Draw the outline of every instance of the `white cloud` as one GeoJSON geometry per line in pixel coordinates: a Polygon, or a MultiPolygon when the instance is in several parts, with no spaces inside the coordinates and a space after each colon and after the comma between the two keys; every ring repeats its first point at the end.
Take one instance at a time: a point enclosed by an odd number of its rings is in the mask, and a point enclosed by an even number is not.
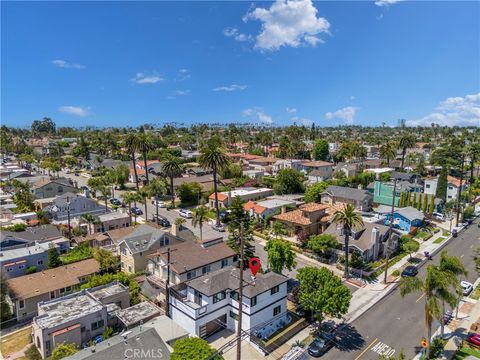
{"type": "Polygon", "coordinates": [[[236,40],[241,42],[250,41],[252,40],[252,37],[253,36],[242,33],[240,33],[238,29],[234,27],[229,27],[224,30],[223,33],[225,36],[234,38],[236,40]]]}
{"type": "Polygon", "coordinates": [[[327,19],[321,17],[317,17],[317,10],[311,0],[276,0],[269,9],[261,8],[256,8],[251,11],[244,17],[244,21],[253,20],[258,20],[262,22],[261,32],[256,36],[255,43],[255,49],[273,51],[278,50],[283,46],[298,47],[302,45],[307,45],[314,46],[323,41],[317,36],[322,33],[329,33],[330,24],[327,19]]]}
{"type": "Polygon", "coordinates": [[[217,87],[211,90],[216,91],[223,91],[230,92],[237,91],[241,91],[247,88],[247,86],[245,85],[232,84],[230,85],[217,87]]]}
{"type": "Polygon", "coordinates": [[[177,90],[175,91],[175,95],[180,96],[184,96],[189,94],[190,92],[190,90],[186,89],[188,90],[177,90]]]}
{"type": "Polygon", "coordinates": [[[286,110],[287,113],[292,114],[296,113],[297,111],[297,109],[295,108],[291,108],[287,107],[286,110]]]}
{"type": "Polygon", "coordinates": [[[429,126],[433,123],[443,126],[480,126],[480,93],[468,95],[464,97],[450,97],[440,103],[433,112],[421,118],[413,120],[409,120],[405,123],[409,126],[429,126]]]}
{"type": "Polygon", "coordinates": [[[315,122],[312,120],[307,118],[303,118],[295,116],[291,118],[291,120],[302,125],[306,126],[310,126],[315,122]]]}
{"type": "Polygon", "coordinates": [[[61,106],[58,110],[61,112],[68,114],[77,116],[81,117],[85,117],[89,115],[90,113],[90,109],[89,107],[71,106],[61,106]]]}
{"type": "Polygon", "coordinates": [[[269,115],[265,113],[262,109],[258,108],[249,108],[242,111],[242,115],[246,117],[251,117],[253,121],[257,121],[266,124],[272,124],[273,122],[273,118],[269,115]]]}
{"type": "Polygon", "coordinates": [[[58,59],[54,60],[52,60],[51,63],[52,64],[58,67],[63,68],[70,68],[80,70],[85,68],[85,66],[80,64],[72,63],[70,63],[64,60],[58,59]]]}
{"type": "Polygon", "coordinates": [[[376,0],[375,3],[375,5],[380,6],[387,6],[392,5],[401,1],[403,0],[376,0]]]}
{"type": "Polygon", "coordinates": [[[348,106],[350,107],[345,107],[334,112],[328,112],[325,114],[325,118],[330,120],[333,119],[339,119],[343,120],[348,124],[354,123],[353,122],[357,111],[359,111],[357,107],[348,106]]]}
{"type": "Polygon", "coordinates": [[[144,73],[136,73],[135,75],[130,81],[137,84],[154,84],[164,80],[163,78],[157,75],[148,75],[144,73]]]}
{"type": "Polygon", "coordinates": [[[191,77],[191,75],[188,69],[183,68],[178,71],[177,79],[175,80],[180,81],[189,80],[191,77]]]}

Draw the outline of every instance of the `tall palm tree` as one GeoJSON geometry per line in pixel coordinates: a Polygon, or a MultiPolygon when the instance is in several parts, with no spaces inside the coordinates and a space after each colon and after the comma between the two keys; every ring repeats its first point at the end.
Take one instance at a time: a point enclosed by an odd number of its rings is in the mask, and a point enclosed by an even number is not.
{"type": "Polygon", "coordinates": [[[131,156],[132,160],[135,177],[135,180],[137,191],[139,190],[138,176],[136,166],[136,161],[135,156],[136,150],[137,152],[139,148],[138,145],[138,134],[132,132],[128,134],[127,135],[125,139],[125,145],[128,150],[131,156]]]}
{"type": "Polygon", "coordinates": [[[130,224],[132,224],[131,206],[132,202],[136,202],[136,193],[129,191],[126,192],[122,194],[123,202],[127,204],[128,204],[128,211],[130,218],[130,224]]]}
{"type": "Polygon", "coordinates": [[[422,293],[424,297],[425,321],[427,346],[427,358],[430,358],[430,343],[432,335],[432,323],[435,318],[439,319],[443,317],[441,302],[445,301],[453,307],[457,303],[456,295],[451,293],[448,289],[456,286],[458,280],[452,272],[448,271],[442,271],[439,266],[429,265],[426,270],[426,274],[424,279],[417,277],[406,277],[401,279],[400,284],[400,292],[402,297],[411,293],[422,293]]]}
{"type": "Polygon", "coordinates": [[[80,219],[80,222],[85,223],[88,225],[88,234],[92,234],[95,232],[91,230],[91,225],[98,224],[98,219],[91,214],[89,213],[85,213],[87,214],[83,214],[80,219]]]}
{"type": "Polygon", "coordinates": [[[208,211],[207,207],[206,207],[202,205],[198,207],[193,210],[192,223],[193,227],[197,227],[198,224],[200,231],[200,241],[204,240],[203,239],[203,236],[202,231],[203,225],[208,219],[207,215],[208,211]]]}
{"type": "Polygon", "coordinates": [[[149,192],[150,196],[155,196],[156,206],[156,216],[158,221],[159,212],[159,209],[158,204],[160,196],[164,195],[165,194],[167,190],[167,186],[163,178],[154,178],[150,183],[147,188],[148,193],[149,192]]]}
{"type": "Polygon", "coordinates": [[[230,160],[226,154],[224,149],[221,143],[221,140],[217,137],[212,137],[207,143],[205,147],[202,149],[202,153],[199,158],[199,162],[202,167],[207,168],[211,168],[213,171],[214,189],[216,217],[216,221],[217,225],[220,225],[220,215],[218,203],[218,189],[217,182],[218,172],[229,166],[230,160]]]}
{"type": "Polygon", "coordinates": [[[100,191],[102,194],[104,198],[105,204],[105,212],[108,212],[108,196],[112,195],[111,194],[111,186],[105,183],[100,183],[96,188],[95,190],[100,191]]]}
{"type": "Polygon", "coordinates": [[[352,204],[347,204],[342,211],[337,211],[334,216],[333,221],[337,224],[341,225],[343,229],[345,238],[345,278],[349,277],[348,261],[349,251],[349,237],[351,233],[351,230],[359,227],[363,225],[363,221],[361,215],[357,212],[352,204]]]}
{"type": "Polygon", "coordinates": [[[387,165],[388,167],[390,164],[390,160],[395,158],[396,154],[396,147],[395,143],[391,141],[388,141],[380,147],[380,153],[381,157],[386,159],[387,165]]]}
{"type": "Polygon", "coordinates": [[[143,133],[138,134],[137,139],[137,143],[139,151],[142,153],[146,178],[146,183],[148,186],[149,180],[147,164],[147,153],[155,149],[155,144],[153,141],[152,136],[148,133],[143,132],[143,133]]]}
{"type": "Polygon", "coordinates": [[[138,191],[139,199],[141,199],[141,203],[145,204],[145,220],[148,221],[148,213],[147,198],[151,196],[151,192],[150,191],[147,187],[144,187],[138,191]]]}
{"type": "Polygon", "coordinates": [[[404,133],[400,138],[398,143],[402,151],[401,167],[403,170],[404,166],[404,163],[406,152],[408,148],[413,148],[415,145],[415,138],[410,134],[404,133]]]}
{"type": "Polygon", "coordinates": [[[170,181],[170,191],[172,199],[171,207],[174,208],[175,206],[175,198],[174,185],[173,183],[174,177],[180,174],[182,170],[182,167],[178,158],[170,154],[165,154],[161,163],[162,165],[162,171],[165,176],[169,177],[170,181]]]}

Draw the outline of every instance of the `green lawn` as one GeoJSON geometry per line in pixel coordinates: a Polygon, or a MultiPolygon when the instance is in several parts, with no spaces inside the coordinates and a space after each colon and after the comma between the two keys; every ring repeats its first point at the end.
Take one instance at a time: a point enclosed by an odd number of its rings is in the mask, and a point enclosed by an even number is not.
{"type": "Polygon", "coordinates": [[[0,341],[0,350],[3,357],[7,357],[12,354],[23,349],[27,345],[31,343],[31,328],[30,326],[19,331],[1,338],[0,341]]]}
{"type": "Polygon", "coordinates": [[[424,241],[428,240],[432,235],[428,233],[423,231],[419,231],[416,236],[416,238],[424,241]]]}
{"type": "Polygon", "coordinates": [[[455,355],[455,360],[461,360],[468,357],[469,356],[473,356],[480,359],[480,351],[469,347],[470,346],[463,346],[460,350],[459,349],[455,355]]]}
{"type": "Polygon", "coordinates": [[[438,244],[444,241],[445,239],[445,237],[440,237],[433,242],[436,244],[438,244]]]}

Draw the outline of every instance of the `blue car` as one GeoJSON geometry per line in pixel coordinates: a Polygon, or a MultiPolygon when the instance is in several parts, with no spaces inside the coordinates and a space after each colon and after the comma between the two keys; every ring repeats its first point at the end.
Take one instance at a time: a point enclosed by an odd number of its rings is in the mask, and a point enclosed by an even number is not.
{"type": "Polygon", "coordinates": [[[132,207],[131,210],[131,214],[139,216],[139,215],[143,215],[143,211],[140,208],[136,207],[132,207]]]}

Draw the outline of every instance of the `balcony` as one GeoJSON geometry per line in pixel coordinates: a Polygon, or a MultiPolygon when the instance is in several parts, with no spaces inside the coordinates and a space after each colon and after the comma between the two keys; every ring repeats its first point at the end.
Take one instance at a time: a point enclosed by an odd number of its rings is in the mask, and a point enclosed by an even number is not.
{"type": "Polygon", "coordinates": [[[183,311],[195,317],[198,317],[206,313],[207,313],[207,305],[201,305],[196,302],[190,300],[187,296],[187,287],[183,284],[182,284],[170,289],[171,303],[176,306],[183,311]]]}

